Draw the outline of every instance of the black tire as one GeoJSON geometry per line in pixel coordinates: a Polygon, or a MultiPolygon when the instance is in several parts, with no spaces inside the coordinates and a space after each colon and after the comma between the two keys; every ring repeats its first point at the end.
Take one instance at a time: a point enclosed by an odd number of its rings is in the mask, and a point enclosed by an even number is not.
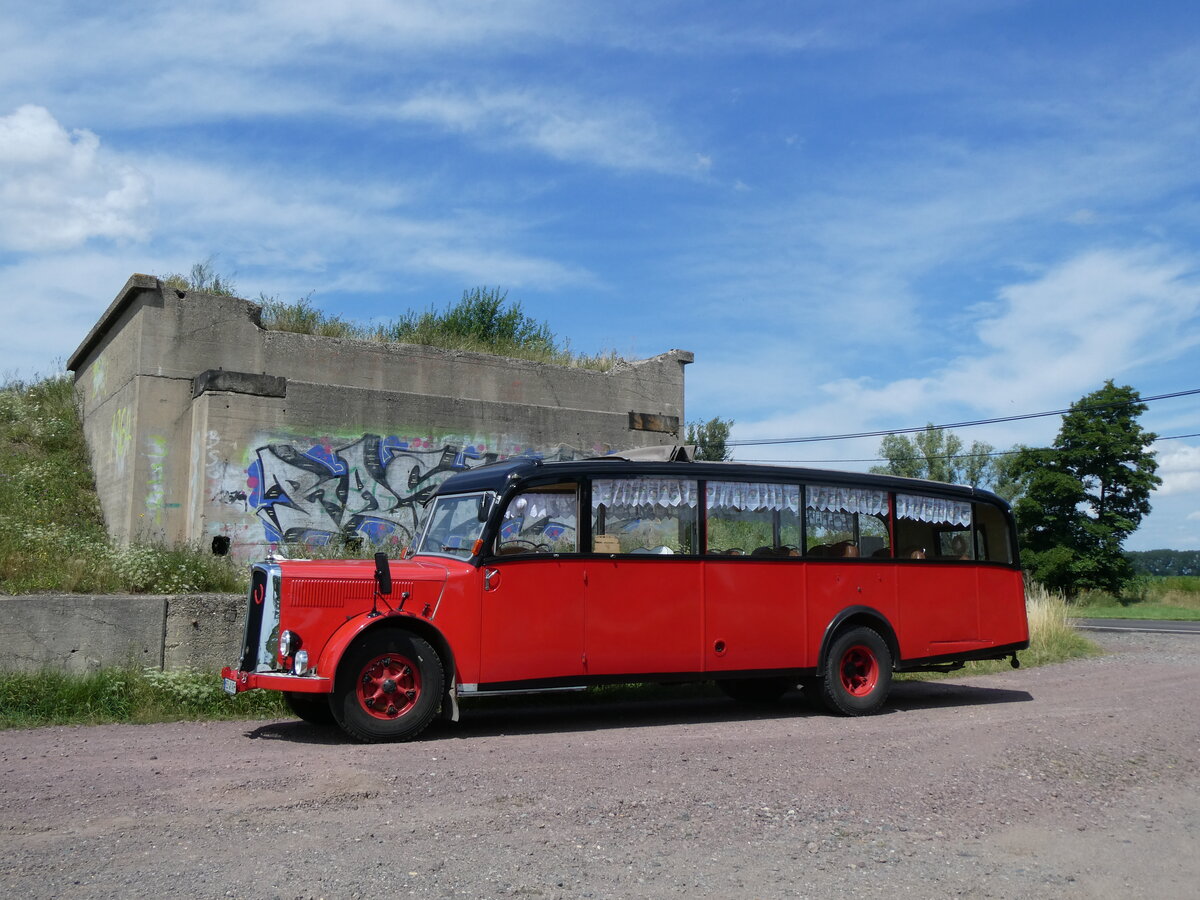
{"type": "Polygon", "coordinates": [[[321,727],[331,727],[337,724],[330,706],[330,695],[292,692],[283,692],[285,703],[294,715],[306,722],[321,727]]]}
{"type": "Polygon", "coordinates": [[[365,742],[408,741],[421,733],[435,717],[441,704],[444,684],[444,674],[441,660],[430,644],[422,638],[404,630],[390,628],[370,632],[358,638],[350,645],[339,666],[332,704],[333,713],[339,725],[353,738],[365,742]]]}
{"type": "Polygon", "coordinates": [[[718,680],[716,683],[719,689],[732,699],[743,703],[769,703],[777,701],[789,690],[796,685],[796,679],[784,676],[718,680]]]}
{"type": "Polygon", "coordinates": [[[892,680],[892,655],[886,642],[875,630],[858,625],[843,632],[837,636],[829,648],[824,667],[820,687],[821,700],[830,711],[841,715],[856,716],[872,714],[879,710],[887,698],[892,680]]]}

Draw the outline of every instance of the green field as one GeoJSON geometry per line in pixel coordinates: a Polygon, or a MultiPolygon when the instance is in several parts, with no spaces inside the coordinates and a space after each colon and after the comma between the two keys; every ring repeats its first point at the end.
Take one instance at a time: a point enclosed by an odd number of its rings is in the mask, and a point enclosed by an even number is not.
{"type": "Polygon", "coordinates": [[[1082,618],[1114,618],[1191,621],[1200,621],[1200,576],[1139,576],[1125,594],[1119,597],[1099,592],[1083,594],[1076,598],[1071,605],[1070,616],[1082,618]]]}

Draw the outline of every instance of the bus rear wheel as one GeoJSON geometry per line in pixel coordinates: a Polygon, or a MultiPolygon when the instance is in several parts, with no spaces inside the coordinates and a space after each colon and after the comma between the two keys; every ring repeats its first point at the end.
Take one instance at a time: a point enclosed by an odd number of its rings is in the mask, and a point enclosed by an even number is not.
{"type": "Polygon", "coordinates": [[[820,691],[821,700],[830,711],[843,715],[856,716],[874,713],[883,705],[889,692],[892,679],[892,656],[887,644],[877,632],[870,628],[859,626],[846,630],[834,640],[827,654],[820,691]]]}
{"type": "Polygon", "coordinates": [[[431,645],[421,637],[397,628],[371,632],[358,638],[347,651],[340,666],[332,707],[339,724],[349,735],[363,742],[405,741],[415,737],[427,727],[437,713],[443,692],[444,674],[441,662],[431,645]]]}

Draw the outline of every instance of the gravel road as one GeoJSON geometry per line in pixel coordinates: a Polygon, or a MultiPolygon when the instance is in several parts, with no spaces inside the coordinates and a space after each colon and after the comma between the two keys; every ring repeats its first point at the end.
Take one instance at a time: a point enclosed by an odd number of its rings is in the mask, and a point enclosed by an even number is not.
{"type": "Polygon", "coordinates": [[[360,746],[294,721],[54,728],[0,733],[0,895],[11,897],[525,897],[1103,897],[1196,896],[1200,876],[1200,637],[1179,635],[1099,634],[1106,657],[964,680],[899,684],[883,714],[865,719],[828,718],[795,696],[767,709],[747,709],[721,699],[691,696],[600,704],[474,707],[458,726],[439,726],[412,745],[360,746]]]}

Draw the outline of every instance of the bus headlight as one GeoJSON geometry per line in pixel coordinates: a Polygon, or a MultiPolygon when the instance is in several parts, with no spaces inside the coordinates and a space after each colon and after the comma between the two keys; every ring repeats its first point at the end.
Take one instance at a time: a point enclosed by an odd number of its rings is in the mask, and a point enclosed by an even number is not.
{"type": "Polygon", "coordinates": [[[301,645],[301,641],[299,635],[289,630],[284,630],[279,637],[279,655],[284,658],[292,656],[298,651],[301,645]]]}
{"type": "Polygon", "coordinates": [[[308,673],[309,669],[309,656],[307,650],[300,650],[295,653],[294,659],[293,670],[295,675],[304,675],[308,673]]]}

